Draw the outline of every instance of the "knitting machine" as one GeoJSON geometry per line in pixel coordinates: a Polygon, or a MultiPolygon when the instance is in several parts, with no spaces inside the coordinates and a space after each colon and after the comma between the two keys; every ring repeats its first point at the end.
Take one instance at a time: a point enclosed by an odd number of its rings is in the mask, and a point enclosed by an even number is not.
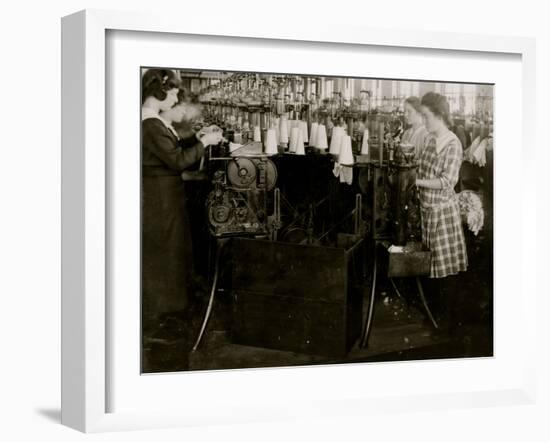
{"type": "Polygon", "coordinates": [[[370,161],[357,165],[357,182],[360,190],[367,198],[367,205],[369,212],[366,218],[370,220],[370,232],[374,240],[390,239],[394,245],[404,245],[409,241],[419,240],[421,236],[421,230],[418,198],[415,185],[417,164],[415,157],[414,146],[400,142],[399,138],[394,136],[394,128],[399,126],[392,123],[381,123],[377,128],[378,136],[371,137],[369,144],[370,161]]]}
{"type": "Polygon", "coordinates": [[[279,192],[275,187],[277,180],[277,169],[274,163],[261,152],[261,143],[249,143],[227,156],[210,157],[212,190],[208,196],[206,204],[209,227],[211,234],[217,237],[244,235],[256,236],[266,235],[277,230],[279,192]],[[271,201],[273,205],[273,215],[270,215],[268,205],[271,201]]]}
{"type": "Polygon", "coordinates": [[[415,147],[410,144],[401,143],[396,145],[394,157],[389,166],[388,181],[391,188],[391,203],[392,223],[391,227],[392,237],[392,243],[395,245],[405,245],[408,241],[421,239],[421,229],[418,196],[416,190],[416,174],[417,164],[415,160],[415,147]]]}

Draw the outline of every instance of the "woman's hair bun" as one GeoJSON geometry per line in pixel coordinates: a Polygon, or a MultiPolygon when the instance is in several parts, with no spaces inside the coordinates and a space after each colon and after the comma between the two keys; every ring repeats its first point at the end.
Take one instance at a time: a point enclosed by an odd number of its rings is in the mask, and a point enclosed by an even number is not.
{"type": "Polygon", "coordinates": [[[142,103],[149,97],[153,96],[162,102],[166,97],[166,91],[179,87],[179,82],[174,71],[167,69],[148,69],[142,76],[142,103]]]}

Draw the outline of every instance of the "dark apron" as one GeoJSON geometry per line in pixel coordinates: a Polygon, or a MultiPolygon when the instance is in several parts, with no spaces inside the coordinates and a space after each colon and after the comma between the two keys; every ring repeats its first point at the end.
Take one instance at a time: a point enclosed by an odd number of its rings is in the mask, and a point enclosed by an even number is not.
{"type": "Polygon", "coordinates": [[[174,312],[185,309],[189,299],[188,286],[191,267],[191,240],[184,185],[179,173],[160,167],[143,167],[142,190],[142,305],[144,320],[153,319],[164,313],[174,312]]]}

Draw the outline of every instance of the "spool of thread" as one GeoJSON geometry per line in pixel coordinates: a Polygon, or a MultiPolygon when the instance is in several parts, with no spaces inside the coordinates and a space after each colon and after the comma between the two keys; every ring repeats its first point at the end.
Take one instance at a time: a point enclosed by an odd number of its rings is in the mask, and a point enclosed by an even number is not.
{"type": "Polygon", "coordinates": [[[295,127],[292,127],[290,133],[290,135],[289,152],[293,152],[295,153],[297,149],[298,136],[300,132],[299,128],[295,127]]]}
{"type": "Polygon", "coordinates": [[[341,143],[341,149],[338,162],[343,165],[354,165],[354,155],[353,157],[351,138],[349,135],[343,135],[341,143]]]}
{"type": "Polygon", "coordinates": [[[295,129],[298,129],[297,133],[296,152],[297,155],[305,155],[305,151],[303,137],[302,132],[297,128],[295,129]]]}
{"type": "Polygon", "coordinates": [[[316,147],[317,140],[317,136],[319,124],[317,122],[313,122],[315,123],[312,123],[310,136],[309,141],[309,145],[313,147],[316,147]]]}
{"type": "Polygon", "coordinates": [[[286,119],[287,128],[287,132],[289,135],[292,127],[293,127],[292,125],[292,121],[288,119],[286,119]]]}
{"type": "Polygon", "coordinates": [[[334,126],[332,130],[332,135],[330,145],[329,153],[335,155],[340,155],[342,139],[344,137],[345,133],[343,128],[338,126],[334,126]]]}
{"type": "Polygon", "coordinates": [[[272,128],[275,129],[276,137],[277,142],[279,143],[280,137],[280,118],[277,117],[274,121],[272,128]]]}
{"type": "Polygon", "coordinates": [[[319,149],[326,150],[328,147],[326,128],[324,124],[320,124],[317,131],[316,143],[315,147],[319,149]]]}
{"type": "Polygon", "coordinates": [[[363,135],[362,145],[361,150],[361,155],[368,155],[369,153],[369,144],[368,146],[369,133],[368,129],[365,129],[363,135]]]}
{"type": "Polygon", "coordinates": [[[254,142],[261,142],[261,131],[259,126],[255,126],[254,128],[253,139],[254,142]]]}
{"type": "Polygon", "coordinates": [[[279,153],[278,152],[276,134],[275,129],[268,129],[267,131],[265,147],[265,153],[270,155],[279,153]]]}
{"type": "Polygon", "coordinates": [[[304,143],[308,142],[308,131],[307,122],[305,121],[300,121],[299,123],[299,127],[302,134],[302,138],[304,143]]]}
{"type": "Polygon", "coordinates": [[[281,118],[280,121],[280,128],[279,126],[280,135],[279,142],[284,145],[286,145],[287,144],[289,140],[288,135],[288,120],[281,118]]]}

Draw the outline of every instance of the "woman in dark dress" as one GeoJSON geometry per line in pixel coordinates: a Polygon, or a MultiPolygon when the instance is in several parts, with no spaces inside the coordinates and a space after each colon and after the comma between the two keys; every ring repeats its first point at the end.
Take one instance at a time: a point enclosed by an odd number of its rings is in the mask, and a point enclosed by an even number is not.
{"type": "Polygon", "coordinates": [[[189,280],[190,258],[190,241],[189,224],[186,207],[185,190],[181,175],[184,170],[200,160],[204,153],[204,145],[219,143],[220,134],[206,134],[192,146],[182,149],[178,144],[178,136],[171,123],[185,118],[185,101],[177,86],[177,81],[174,71],[151,69],[142,76],[142,316],[145,336],[157,330],[164,319],[181,316],[189,301],[187,285],[189,280]]]}

